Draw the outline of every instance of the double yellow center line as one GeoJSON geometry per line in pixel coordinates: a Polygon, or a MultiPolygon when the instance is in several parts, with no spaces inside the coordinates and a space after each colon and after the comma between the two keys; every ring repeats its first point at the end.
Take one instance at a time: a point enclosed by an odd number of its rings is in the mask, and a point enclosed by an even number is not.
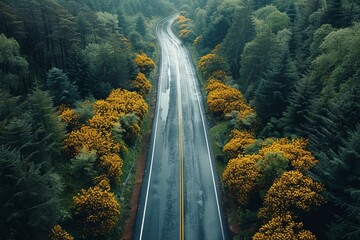
{"type": "Polygon", "coordinates": [[[183,157],[182,138],[183,133],[182,130],[182,126],[180,121],[181,117],[179,115],[179,151],[180,171],[180,239],[183,240],[184,240],[184,176],[183,157]]]}
{"type": "Polygon", "coordinates": [[[177,74],[176,79],[177,77],[177,82],[178,108],[178,117],[179,145],[179,153],[180,181],[180,240],[184,240],[184,187],[184,173],[183,152],[183,125],[182,106],[181,91],[180,78],[180,74],[178,62],[177,62],[176,66],[177,74]]]}

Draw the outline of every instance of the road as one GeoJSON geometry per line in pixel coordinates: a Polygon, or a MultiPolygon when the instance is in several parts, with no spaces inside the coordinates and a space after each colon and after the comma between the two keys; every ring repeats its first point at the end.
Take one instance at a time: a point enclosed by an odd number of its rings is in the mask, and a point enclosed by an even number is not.
{"type": "Polygon", "coordinates": [[[224,221],[222,217],[218,189],[218,179],[214,167],[208,140],[204,109],[200,88],[189,52],[177,37],[172,32],[171,25],[177,15],[173,15],[164,19],[157,25],[156,30],[161,49],[161,59],[159,75],[157,103],[155,113],[152,138],[141,195],[133,239],[155,239],[218,240],[225,240],[224,221]]]}

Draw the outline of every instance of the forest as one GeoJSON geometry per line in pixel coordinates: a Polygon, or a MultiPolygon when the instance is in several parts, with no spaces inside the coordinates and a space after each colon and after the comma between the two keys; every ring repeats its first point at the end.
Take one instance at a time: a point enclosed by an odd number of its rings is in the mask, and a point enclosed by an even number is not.
{"type": "Polygon", "coordinates": [[[216,161],[223,162],[220,171],[225,191],[225,203],[234,239],[353,239],[360,239],[360,78],[360,44],[360,2],[356,0],[222,0],[198,1],[182,7],[182,14],[177,20],[176,27],[180,38],[189,45],[197,62],[206,95],[207,107],[213,123],[210,133],[213,137],[216,161]]]}
{"type": "Polygon", "coordinates": [[[191,51],[203,89],[215,159],[223,187],[223,200],[232,239],[333,239],[360,240],[360,4],[359,0],[127,0],[0,0],[0,239],[67,239],[119,239],[128,216],[134,156],[140,152],[139,143],[151,120],[152,96],[156,91],[157,64],[160,53],[153,30],[157,22],[172,13],[181,12],[172,27],[191,51]]]}
{"type": "Polygon", "coordinates": [[[158,58],[159,52],[152,29],[156,22],[173,11],[175,7],[172,3],[159,1],[73,0],[1,0],[0,5],[0,132],[0,239],[105,239],[119,239],[128,213],[133,173],[131,166],[140,149],[139,142],[151,117],[147,114],[151,100],[149,93],[156,76],[154,59],[158,58]]]}

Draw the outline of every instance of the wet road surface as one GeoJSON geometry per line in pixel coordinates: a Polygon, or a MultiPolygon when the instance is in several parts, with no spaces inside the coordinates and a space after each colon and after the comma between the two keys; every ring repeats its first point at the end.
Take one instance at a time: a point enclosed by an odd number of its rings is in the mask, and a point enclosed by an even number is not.
{"type": "Polygon", "coordinates": [[[172,32],[171,25],[177,15],[173,15],[162,20],[156,27],[156,31],[161,48],[161,61],[159,69],[158,95],[151,143],[141,195],[133,239],[159,239],[164,240],[168,239],[205,240],[225,240],[225,235],[218,191],[218,181],[212,159],[207,135],[206,122],[204,114],[204,104],[202,100],[200,88],[189,52],[177,37],[172,32]]]}

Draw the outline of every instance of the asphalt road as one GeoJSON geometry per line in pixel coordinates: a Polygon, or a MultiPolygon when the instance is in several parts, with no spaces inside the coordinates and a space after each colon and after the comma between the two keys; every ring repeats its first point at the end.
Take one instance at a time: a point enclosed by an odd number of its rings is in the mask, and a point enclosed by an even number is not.
{"type": "Polygon", "coordinates": [[[162,20],[157,26],[156,31],[161,48],[161,64],[159,72],[158,92],[152,138],[141,195],[133,239],[154,239],[219,240],[225,240],[224,221],[222,217],[218,191],[218,181],[212,159],[207,134],[206,122],[204,114],[204,104],[201,97],[200,88],[189,52],[177,37],[172,32],[171,25],[177,15],[173,15],[162,20]]]}

